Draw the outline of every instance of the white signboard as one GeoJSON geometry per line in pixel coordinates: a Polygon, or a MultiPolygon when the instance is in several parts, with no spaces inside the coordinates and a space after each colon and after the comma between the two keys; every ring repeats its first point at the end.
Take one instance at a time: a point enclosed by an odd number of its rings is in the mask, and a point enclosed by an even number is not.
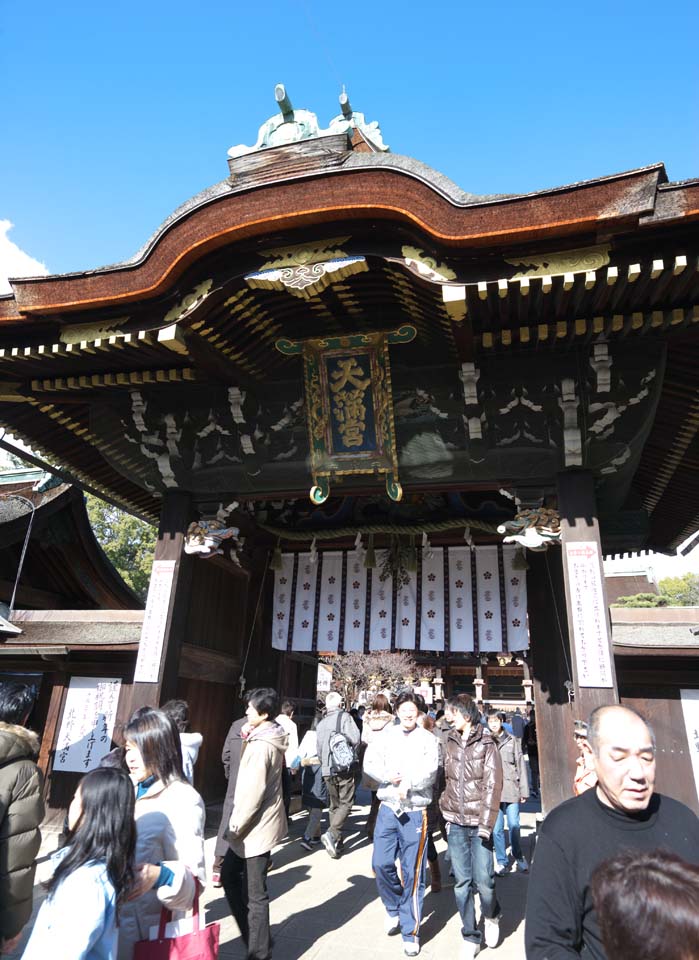
{"type": "Polygon", "coordinates": [[[596,541],[566,542],[566,554],[579,687],[610,688],[614,686],[611,659],[607,613],[604,598],[598,545],[596,541]]]}
{"type": "Polygon", "coordinates": [[[332,688],[332,682],[333,670],[331,665],[319,662],[317,668],[317,692],[330,692],[332,688]]]}
{"type": "Polygon", "coordinates": [[[696,791],[699,798],[699,689],[681,689],[681,701],[693,771],[696,791]]]}
{"type": "Polygon", "coordinates": [[[121,680],[117,678],[71,677],[56,748],[53,771],[85,773],[97,767],[101,759],[111,748],[111,740],[115,722],[121,684],[121,680]]]}
{"type": "Polygon", "coordinates": [[[165,561],[160,560],[153,563],[134,678],[134,682],[145,682],[156,683],[159,677],[162,651],[176,561],[172,560],[165,561]]]}

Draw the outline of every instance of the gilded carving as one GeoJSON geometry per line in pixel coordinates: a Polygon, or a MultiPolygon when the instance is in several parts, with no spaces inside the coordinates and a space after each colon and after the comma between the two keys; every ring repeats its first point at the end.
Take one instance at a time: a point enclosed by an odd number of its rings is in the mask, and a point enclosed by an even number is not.
{"type": "Polygon", "coordinates": [[[332,260],[325,262],[314,262],[266,270],[247,275],[245,279],[250,288],[284,290],[302,299],[309,300],[315,297],[331,284],[359,273],[369,271],[365,258],[360,257],[332,260]]]}
{"type": "Polygon", "coordinates": [[[346,237],[329,238],[307,243],[267,249],[260,252],[260,256],[267,258],[261,267],[260,271],[276,269],[289,268],[324,262],[330,260],[347,258],[348,254],[342,247],[351,237],[346,237]]]}
{"type": "Polygon", "coordinates": [[[585,273],[590,271],[594,271],[610,263],[610,247],[606,245],[596,246],[571,250],[523,256],[515,259],[506,258],[506,262],[514,266],[523,267],[510,279],[518,279],[529,277],[557,276],[567,274],[585,273]]]}
{"type": "Polygon", "coordinates": [[[107,323],[96,324],[96,323],[73,324],[63,327],[59,334],[59,342],[66,344],[76,344],[103,339],[107,339],[111,336],[123,334],[123,329],[130,317],[119,317],[107,323]]]}
{"type": "Polygon", "coordinates": [[[166,314],[163,320],[164,324],[172,324],[184,318],[205,300],[209,293],[213,284],[213,279],[208,279],[199,284],[166,314]]]}
{"type": "Polygon", "coordinates": [[[418,275],[434,282],[444,282],[456,279],[456,273],[445,264],[439,262],[435,259],[426,255],[423,250],[405,244],[401,249],[405,264],[418,275]]]}

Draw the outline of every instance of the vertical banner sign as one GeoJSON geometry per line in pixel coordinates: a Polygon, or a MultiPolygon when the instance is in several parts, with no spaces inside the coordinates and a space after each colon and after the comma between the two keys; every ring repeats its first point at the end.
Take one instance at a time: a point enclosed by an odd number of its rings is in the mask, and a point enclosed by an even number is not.
{"type": "Polygon", "coordinates": [[[370,571],[372,577],[370,650],[390,650],[393,619],[393,578],[390,577],[382,581],[380,576],[387,552],[386,550],[376,551],[376,568],[370,571]]]}
{"type": "Polygon", "coordinates": [[[422,566],[422,594],[420,636],[420,649],[424,651],[441,651],[444,647],[444,631],[443,627],[445,612],[444,557],[443,548],[433,548],[431,556],[427,555],[423,557],[422,566]]]}
{"type": "Polygon", "coordinates": [[[363,562],[363,557],[359,551],[348,553],[347,562],[347,574],[344,637],[344,652],[363,652],[364,646],[366,611],[367,572],[363,562]]]}
{"type": "Polygon", "coordinates": [[[473,596],[471,578],[471,552],[469,547],[456,547],[448,549],[449,584],[450,650],[455,653],[470,652],[474,650],[473,609],[473,596]]]}
{"type": "Polygon", "coordinates": [[[294,554],[282,554],[282,565],[275,578],[274,595],[274,616],[272,632],[272,647],[283,651],[287,651],[287,642],[290,625],[291,597],[293,578],[294,554]]]}
{"type": "Polygon", "coordinates": [[[298,570],[293,628],[293,649],[297,651],[311,652],[313,647],[313,637],[315,621],[315,607],[316,583],[318,564],[311,562],[311,553],[303,553],[298,556],[298,570]]]}
{"type": "Polygon", "coordinates": [[[343,565],[341,552],[325,551],[323,555],[322,578],[318,616],[317,641],[317,648],[319,652],[337,652],[340,632],[343,587],[342,574],[343,565]]]}
{"type": "Polygon", "coordinates": [[[485,546],[476,550],[477,603],[478,609],[478,627],[481,652],[501,652],[503,648],[500,596],[498,556],[497,546],[485,546]]]}
{"type": "Polygon", "coordinates": [[[508,639],[508,648],[510,652],[518,652],[528,649],[529,643],[527,620],[526,581],[526,571],[514,568],[514,559],[518,549],[514,546],[504,545],[503,550],[503,559],[505,582],[505,593],[508,639]]]}
{"type": "Polygon", "coordinates": [[[134,682],[157,683],[159,677],[163,644],[176,562],[175,560],[156,560],[153,564],[134,678],[134,682]]]}
{"type": "Polygon", "coordinates": [[[117,678],[100,678],[71,676],[56,747],[53,770],[61,772],[76,772],[85,773],[97,767],[101,759],[110,751],[121,685],[121,680],[117,678]]]}
{"type": "Polygon", "coordinates": [[[579,687],[611,688],[614,684],[612,671],[606,606],[604,602],[600,559],[597,541],[580,541],[565,543],[568,578],[571,600],[573,627],[579,687]]]}
{"type": "Polygon", "coordinates": [[[699,689],[680,689],[682,709],[686,728],[687,738],[691,757],[695,788],[699,798],[699,689]]]}

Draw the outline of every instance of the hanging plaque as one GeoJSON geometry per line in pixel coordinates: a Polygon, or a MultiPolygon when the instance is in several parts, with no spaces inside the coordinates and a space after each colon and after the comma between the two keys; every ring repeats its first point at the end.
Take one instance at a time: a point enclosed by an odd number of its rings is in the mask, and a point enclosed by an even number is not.
{"type": "Polygon", "coordinates": [[[360,334],[298,342],[279,340],[275,346],[287,356],[302,355],[304,363],[305,398],[312,472],[314,484],[310,492],[311,501],[323,503],[329,495],[331,479],[347,475],[384,474],[388,496],[399,501],[403,493],[397,475],[397,459],[388,344],[410,342],[416,335],[415,327],[407,325],[391,333],[360,334]]]}

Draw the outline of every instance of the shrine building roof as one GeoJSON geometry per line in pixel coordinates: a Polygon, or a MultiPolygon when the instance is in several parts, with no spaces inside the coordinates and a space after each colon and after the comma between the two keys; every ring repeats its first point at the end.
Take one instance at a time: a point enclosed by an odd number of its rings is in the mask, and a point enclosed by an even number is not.
{"type": "Polygon", "coordinates": [[[284,89],[276,91],[281,111],[262,126],[255,145],[230,148],[228,177],[180,206],[130,260],[95,270],[12,281],[12,295],[0,298],[0,421],[47,459],[141,515],[155,519],[165,489],[190,489],[201,504],[225,500],[305,496],[309,483],[302,369],[278,344],[412,328],[415,336],[390,350],[399,462],[406,490],[437,482],[457,490],[485,484],[551,490],[557,470],[585,465],[594,471],[603,512],[635,511],[639,525],[613,549],[671,549],[698,529],[699,411],[699,179],[671,183],[662,163],[532,193],[480,196],[464,191],[425,164],[389,152],[376,125],[341,101],[342,112],[322,130],[311,112],[293,110],[284,89]],[[580,454],[569,433],[572,415],[579,435],[580,454]]]}

